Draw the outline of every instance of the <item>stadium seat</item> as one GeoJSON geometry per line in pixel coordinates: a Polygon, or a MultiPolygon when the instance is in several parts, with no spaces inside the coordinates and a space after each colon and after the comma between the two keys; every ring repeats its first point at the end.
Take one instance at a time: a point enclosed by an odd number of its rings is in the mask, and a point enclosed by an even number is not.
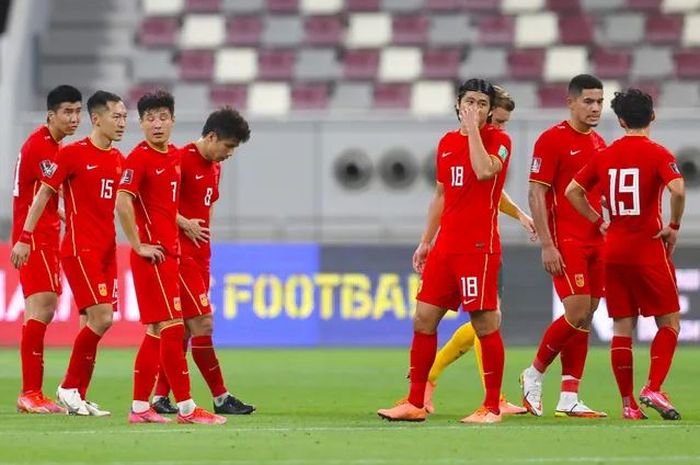
{"type": "Polygon", "coordinates": [[[298,10],[298,0],[267,0],[267,11],[273,14],[280,14],[296,13],[298,10]]]}
{"type": "Polygon", "coordinates": [[[487,78],[499,79],[507,74],[508,64],[507,52],[505,48],[489,47],[473,47],[460,67],[459,76],[464,77],[472,75],[476,72],[480,76],[487,78]]]}
{"type": "Polygon", "coordinates": [[[398,12],[412,12],[421,10],[424,6],[424,0],[382,0],[381,7],[382,11],[389,11],[393,13],[398,12]]]}
{"type": "Polygon", "coordinates": [[[662,84],[661,94],[659,101],[659,106],[670,108],[682,108],[695,107],[700,105],[700,91],[697,82],[667,81],[662,84]]]}
{"type": "Polygon", "coordinates": [[[625,5],[625,0],[581,0],[582,8],[587,11],[593,11],[597,13],[621,9],[625,5]]]}
{"type": "Polygon", "coordinates": [[[382,13],[357,13],[349,15],[349,24],[346,37],[345,44],[348,48],[381,47],[386,45],[390,42],[391,36],[391,18],[388,14],[382,13]]]}
{"type": "Polygon", "coordinates": [[[478,25],[478,40],[480,44],[487,45],[497,45],[510,46],[513,44],[515,32],[515,26],[513,18],[509,16],[491,16],[481,19],[478,25]]]}
{"type": "Polygon", "coordinates": [[[594,41],[594,18],[585,14],[581,13],[579,14],[569,14],[563,15],[558,17],[559,35],[561,43],[567,45],[591,45],[594,41]]]}
{"type": "Polygon", "coordinates": [[[369,109],[372,103],[372,95],[373,89],[371,85],[366,83],[341,82],[336,87],[331,99],[330,106],[336,110],[365,110],[369,109]]]}
{"type": "Polygon", "coordinates": [[[224,43],[225,35],[225,18],[220,15],[193,14],[185,16],[180,37],[180,47],[192,49],[198,48],[216,48],[224,43]]]}
{"type": "Polygon", "coordinates": [[[555,82],[561,82],[568,81],[573,76],[588,72],[587,48],[580,46],[559,46],[548,48],[545,56],[544,71],[544,77],[546,81],[555,82]]]}
{"type": "Polygon", "coordinates": [[[545,84],[540,87],[538,92],[541,108],[563,108],[566,104],[567,84],[545,84]]]}
{"type": "Polygon", "coordinates": [[[306,15],[327,15],[340,13],[343,7],[343,0],[300,0],[300,4],[299,7],[301,12],[306,15]]]}
{"type": "Polygon", "coordinates": [[[258,54],[258,78],[265,80],[292,80],[294,68],[296,58],[294,50],[290,49],[277,49],[269,50],[260,50],[258,54]]]}
{"type": "Polygon", "coordinates": [[[226,27],[226,43],[232,45],[254,46],[259,44],[261,39],[263,27],[261,18],[256,16],[235,16],[227,20],[226,27]]]}
{"type": "Polygon", "coordinates": [[[516,108],[535,108],[539,106],[539,98],[537,94],[537,87],[533,82],[523,81],[500,81],[499,84],[503,86],[512,96],[516,104],[516,108]]]}
{"type": "Polygon", "coordinates": [[[503,13],[508,14],[517,14],[527,12],[534,12],[543,10],[545,6],[545,0],[502,0],[501,9],[503,13]]]}
{"type": "Polygon", "coordinates": [[[679,43],[683,29],[683,16],[678,16],[651,15],[647,18],[645,40],[652,44],[667,44],[674,45],[679,43]]]}
{"type": "Polygon", "coordinates": [[[251,48],[224,48],[217,51],[214,72],[214,81],[219,83],[240,82],[247,82],[251,81],[257,77],[258,69],[258,62],[256,50],[251,48]]]}
{"type": "Polygon", "coordinates": [[[176,19],[172,18],[156,17],[152,17],[142,20],[138,35],[140,44],[147,47],[172,47],[176,42],[179,29],[179,25],[176,19]]]}
{"type": "Polygon", "coordinates": [[[396,45],[421,45],[427,42],[428,32],[430,21],[426,15],[420,14],[416,15],[397,15],[392,18],[392,43],[396,45]]]}
{"type": "Polygon", "coordinates": [[[199,111],[204,112],[209,110],[209,101],[210,85],[206,83],[175,82],[171,90],[176,104],[180,102],[186,102],[186,107],[188,111],[199,111]]]}
{"type": "Polygon", "coordinates": [[[250,113],[254,115],[269,116],[282,116],[287,114],[291,106],[291,92],[288,83],[278,83],[256,82],[249,86],[248,104],[247,108],[250,113]]]}
{"type": "Polygon", "coordinates": [[[622,79],[628,76],[631,65],[631,55],[627,50],[613,49],[595,49],[591,57],[593,72],[602,79],[622,79]]]}
{"type": "Polygon", "coordinates": [[[146,16],[173,16],[181,14],[183,12],[185,5],[185,0],[143,0],[142,5],[143,11],[146,16]]]}
{"type": "Polygon", "coordinates": [[[172,54],[169,50],[153,49],[136,50],[132,58],[132,74],[134,79],[138,82],[164,82],[171,81],[178,74],[172,59],[172,54]]]}
{"type": "Polygon", "coordinates": [[[614,98],[615,92],[620,92],[621,88],[620,82],[616,80],[610,80],[602,79],[603,87],[603,95],[604,99],[603,108],[603,112],[612,112],[612,108],[610,106],[610,101],[614,98]]]}
{"type": "Polygon", "coordinates": [[[527,49],[525,50],[514,50],[510,51],[508,58],[509,71],[508,75],[513,78],[518,79],[522,79],[539,80],[542,76],[545,53],[543,49],[527,49]]]}
{"type": "Polygon", "coordinates": [[[674,65],[670,49],[663,47],[657,47],[643,46],[635,49],[633,52],[632,66],[630,72],[631,79],[638,79],[643,80],[665,78],[671,76],[674,72],[674,65]]]}
{"type": "Polygon", "coordinates": [[[261,12],[265,6],[265,0],[222,0],[221,8],[225,12],[237,14],[248,14],[261,12]]]}
{"type": "Polygon", "coordinates": [[[346,79],[354,79],[373,80],[376,76],[379,64],[379,54],[378,50],[368,49],[370,50],[346,50],[343,60],[343,74],[346,79]]]}
{"type": "Polygon", "coordinates": [[[540,12],[542,13],[526,14],[520,15],[516,18],[515,27],[515,45],[520,48],[533,47],[540,47],[552,45],[558,41],[558,24],[556,15],[550,12],[540,12]]]}
{"type": "Polygon", "coordinates": [[[420,49],[413,47],[387,47],[382,50],[380,54],[378,79],[385,82],[403,82],[412,81],[420,76],[422,68],[422,54],[420,49]]]}
{"type": "Polygon", "coordinates": [[[700,13],[687,14],[684,21],[682,37],[682,44],[687,47],[694,47],[700,45],[700,13]]]}
{"type": "Polygon", "coordinates": [[[411,110],[413,114],[423,116],[431,115],[431,116],[448,114],[452,112],[455,100],[454,85],[449,81],[419,81],[413,84],[411,92],[411,110]]]}
{"type": "Polygon", "coordinates": [[[462,0],[462,8],[468,11],[473,11],[473,12],[482,14],[485,13],[495,13],[499,12],[500,8],[500,0],[462,0]]]}
{"type": "Polygon", "coordinates": [[[637,88],[649,94],[652,98],[655,104],[658,104],[660,95],[659,86],[658,82],[654,81],[629,81],[625,87],[626,88],[630,88],[632,87],[637,88]]]}
{"type": "Polygon", "coordinates": [[[472,27],[468,16],[460,13],[456,13],[452,15],[435,15],[431,17],[428,38],[429,43],[434,46],[445,45],[463,46],[473,41],[476,35],[476,31],[472,27]]]}
{"type": "Polygon", "coordinates": [[[346,0],[346,7],[349,12],[359,12],[380,11],[380,0],[346,0]]]}
{"type": "Polygon", "coordinates": [[[644,34],[645,18],[642,14],[636,13],[627,13],[623,14],[616,14],[603,17],[603,23],[602,36],[600,42],[601,45],[609,46],[624,45],[634,45],[638,44],[643,40],[644,34]]]}
{"type": "Polygon", "coordinates": [[[221,7],[221,0],[186,0],[185,9],[187,12],[194,13],[211,13],[220,11],[221,7]]]}
{"type": "Polygon", "coordinates": [[[158,90],[164,90],[169,91],[170,89],[168,85],[164,83],[160,82],[147,82],[141,83],[131,87],[128,91],[127,98],[127,107],[135,108],[138,101],[145,94],[154,92],[158,90]]]}
{"type": "Polygon", "coordinates": [[[581,4],[580,0],[547,0],[547,5],[546,9],[557,13],[572,14],[581,14],[581,4]]]}
{"type": "Polygon", "coordinates": [[[223,107],[228,105],[237,109],[243,110],[247,108],[247,86],[239,84],[237,85],[213,85],[210,90],[209,98],[211,105],[215,108],[223,107]]]}
{"type": "Polygon", "coordinates": [[[265,20],[261,40],[262,44],[268,46],[288,47],[297,45],[302,42],[304,35],[303,25],[299,16],[291,15],[286,16],[267,16],[265,20]]]}
{"type": "Polygon", "coordinates": [[[460,0],[426,0],[426,9],[431,12],[439,12],[456,11],[460,9],[460,0]]]}
{"type": "Polygon", "coordinates": [[[344,31],[344,27],[339,16],[308,16],[304,22],[304,42],[309,45],[336,46],[342,42],[344,31]]]}
{"type": "Polygon", "coordinates": [[[422,78],[426,79],[453,79],[460,74],[459,70],[462,52],[460,48],[453,48],[451,49],[445,49],[425,50],[423,54],[422,78]]]}
{"type": "Polygon", "coordinates": [[[293,85],[291,92],[292,108],[296,110],[320,110],[327,108],[329,101],[329,94],[328,85],[325,83],[297,83],[293,85]]]}
{"type": "Polygon", "coordinates": [[[676,71],[675,72],[676,76],[683,79],[696,79],[700,78],[700,51],[694,50],[683,50],[685,51],[676,52],[674,56],[675,67],[676,71]]]}
{"type": "Polygon", "coordinates": [[[411,105],[411,85],[403,83],[379,83],[375,85],[374,92],[373,107],[379,109],[409,109],[411,105]]]}
{"type": "Polygon", "coordinates": [[[658,13],[660,9],[661,4],[663,0],[626,0],[626,5],[628,9],[632,9],[640,11],[646,11],[652,13],[658,13]]]}
{"type": "Polygon", "coordinates": [[[661,7],[661,11],[668,13],[689,13],[696,10],[700,9],[700,0],[663,0],[661,7]]]}
{"type": "Polygon", "coordinates": [[[214,64],[214,53],[209,50],[182,50],[179,57],[180,79],[187,81],[197,81],[195,80],[211,81],[213,76],[214,64]]]}
{"type": "Polygon", "coordinates": [[[294,74],[295,79],[301,81],[311,81],[315,80],[326,81],[333,81],[338,78],[339,68],[336,58],[336,50],[328,48],[313,48],[311,49],[302,49],[298,51],[296,59],[294,74]]]}

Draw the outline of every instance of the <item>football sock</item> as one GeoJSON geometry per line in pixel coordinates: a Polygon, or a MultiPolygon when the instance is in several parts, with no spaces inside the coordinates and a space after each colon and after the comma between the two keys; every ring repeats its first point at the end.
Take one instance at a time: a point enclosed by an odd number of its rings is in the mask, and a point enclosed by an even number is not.
{"type": "Polygon", "coordinates": [[[228,391],[220,395],[213,398],[214,404],[218,407],[222,406],[226,400],[231,394],[228,391]]]}
{"type": "Polygon", "coordinates": [[[61,385],[64,389],[78,388],[89,385],[89,377],[92,372],[98,344],[102,337],[94,332],[90,327],[86,325],[80,331],[75,339],[69,363],[65,377],[61,385]]]}
{"type": "Polygon", "coordinates": [[[40,392],[42,388],[44,365],[44,338],[47,325],[39,320],[29,319],[22,328],[22,335],[20,347],[20,351],[22,367],[22,393],[35,392],[40,392]]]}
{"type": "Polygon", "coordinates": [[[565,392],[578,393],[580,381],[582,377],[588,351],[589,331],[577,330],[564,345],[561,351],[560,356],[562,368],[562,375],[561,392],[565,392]]]}
{"type": "Polygon", "coordinates": [[[494,332],[479,338],[482,346],[482,356],[484,371],[484,382],[486,390],[485,397],[483,405],[493,413],[500,413],[499,405],[505,358],[503,341],[499,329],[494,332]]]}
{"type": "MultiPolygon", "coordinates": [[[[156,336],[146,333],[143,339],[135,360],[134,367],[134,376],[133,399],[135,401],[147,402],[151,394],[159,368],[160,362],[160,339],[156,336]]],[[[135,413],[140,411],[134,409],[135,413]]]]}
{"type": "Polygon", "coordinates": [[[651,345],[650,351],[651,361],[647,386],[651,391],[660,391],[663,383],[670,369],[677,343],[678,334],[671,327],[661,327],[658,331],[651,345]]]}
{"type": "MultiPolygon", "coordinates": [[[[163,397],[168,397],[171,388],[166,375],[164,368],[161,363],[160,367],[154,392],[153,401],[154,402],[163,397]]],[[[189,338],[185,337],[183,340],[183,349],[186,355],[188,348],[189,342],[189,338]]]]}
{"type": "Polygon", "coordinates": [[[610,355],[612,368],[624,406],[628,406],[636,409],[638,406],[633,394],[634,384],[633,355],[632,347],[633,341],[631,337],[619,336],[613,336],[611,343],[610,355]]]}
{"type": "Polygon", "coordinates": [[[227,392],[219,362],[216,355],[213,345],[212,336],[197,336],[192,338],[192,356],[207,384],[214,398],[222,395],[227,392]]]}
{"type": "Polygon", "coordinates": [[[424,406],[424,396],[429,372],[433,364],[437,350],[437,334],[433,334],[429,335],[424,333],[414,332],[412,344],[410,352],[410,390],[408,400],[412,405],[421,408],[424,406]]]}
{"type": "Polygon", "coordinates": [[[135,413],[143,413],[149,410],[150,406],[148,402],[141,401],[137,400],[133,400],[131,410],[135,413]]]}
{"type": "Polygon", "coordinates": [[[535,359],[532,365],[538,372],[543,373],[561,351],[564,346],[577,330],[566,320],[565,316],[562,316],[550,324],[544,334],[535,359]]]}
{"type": "Polygon", "coordinates": [[[176,323],[161,329],[160,334],[160,362],[163,366],[177,403],[191,399],[190,390],[190,382],[189,373],[182,342],[184,337],[185,330],[183,323],[176,323]]]}
{"type": "Polygon", "coordinates": [[[474,344],[474,350],[476,361],[477,366],[482,384],[482,388],[485,390],[486,389],[484,376],[483,357],[483,351],[480,339],[477,337],[475,337],[474,344]]]}
{"type": "Polygon", "coordinates": [[[442,373],[444,369],[459,358],[465,353],[469,351],[474,344],[476,339],[475,332],[471,323],[466,323],[458,328],[454,333],[450,339],[437,354],[428,376],[430,382],[435,383],[442,373]]]}
{"type": "Polygon", "coordinates": [[[186,416],[192,414],[196,407],[196,405],[192,399],[192,398],[177,402],[177,406],[180,414],[186,416]]]}

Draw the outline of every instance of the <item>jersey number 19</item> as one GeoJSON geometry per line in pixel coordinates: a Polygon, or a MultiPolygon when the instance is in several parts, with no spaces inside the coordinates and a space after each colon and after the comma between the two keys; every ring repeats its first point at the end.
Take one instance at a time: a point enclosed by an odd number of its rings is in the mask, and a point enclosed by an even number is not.
{"type": "Polygon", "coordinates": [[[609,179],[609,198],[610,212],[612,216],[640,216],[639,172],[639,168],[624,168],[622,169],[608,169],[609,179]],[[632,197],[630,206],[626,206],[625,202],[617,200],[619,194],[631,194],[632,197]]]}

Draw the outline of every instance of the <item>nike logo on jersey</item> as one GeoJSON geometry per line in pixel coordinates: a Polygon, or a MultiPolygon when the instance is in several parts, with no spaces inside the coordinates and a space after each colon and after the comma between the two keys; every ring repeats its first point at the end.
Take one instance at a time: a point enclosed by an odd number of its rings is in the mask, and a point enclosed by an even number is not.
{"type": "Polygon", "coordinates": [[[571,150],[570,153],[571,157],[572,156],[577,154],[582,151],[580,149],[578,150],[571,150]]]}
{"type": "Polygon", "coordinates": [[[196,180],[200,180],[200,179],[204,178],[204,175],[196,175],[195,178],[196,180]]]}
{"type": "Polygon", "coordinates": [[[155,171],[156,175],[158,175],[162,174],[165,170],[166,169],[158,169],[155,171]]]}
{"type": "Polygon", "coordinates": [[[88,170],[92,170],[98,167],[98,165],[87,165],[86,168],[88,170]]]}
{"type": "Polygon", "coordinates": [[[441,158],[442,156],[443,158],[448,156],[451,155],[451,152],[444,152],[441,154],[441,158]]]}
{"type": "Polygon", "coordinates": [[[473,302],[476,301],[476,298],[474,298],[472,299],[463,301],[463,305],[468,305],[473,302]]]}

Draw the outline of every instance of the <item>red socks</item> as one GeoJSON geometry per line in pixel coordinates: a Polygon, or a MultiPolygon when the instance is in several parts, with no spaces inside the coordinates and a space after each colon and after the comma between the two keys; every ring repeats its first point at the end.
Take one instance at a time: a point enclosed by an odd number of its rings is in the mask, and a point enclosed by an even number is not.
{"type": "Polygon", "coordinates": [[[177,323],[164,328],[160,332],[160,362],[164,369],[173,392],[176,402],[181,402],[191,399],[189,373],[183,347],[183,342],[185,331],[183,323],[177,323]]]}
{"type": "Polygon", "coordinates": [[[22,328],[22,335],[20,347],[20,351],[22,367],[22,393],[35,392],[39,392],[42,390],[43,378],[44,356],[44,338],[47,325],[39,320],[29,319],[22,328]]]}
{"type": "MultiPolygon", "coordinates": [[[[167,376],[161,363],[159,370],[155,389],[154,396],[167,397],[170,392],[170,385],[168,381],[167,376]]],[[[186,355],[188,348],[189,342],[189,338],[185,338],[183,341],[183,349],[186,355]]]]}
{"type": "Polygon", "coordinates": [[[628,406],[637,409],[638,405],[634,397],[633,391],[634,377],[633,365],[632,338],[621,336],[613,336],[611,344],[611,362],[613,373],[615,377],[624,406],[628,406]]]}
{"type": "Polygon", "coordinates": [[[544,373],[547,368],[561,351],[565,345],[573,335],[578,330],[568,323],[564,316],[562,316],[550,324],[544,334],[535,359],[532,364],[539,372],[544,373]]]}
{"type": "Polygon", "coordinates": [[[671,327],[661,327],[658,331],[651,345],[650,353],[651,355],[651,361],[648,381],[647,386],[653,391],[660,391],[663,383],[670,369],[673,357],[677,344],[678,335],[671,327]]]}
{"type": "Polygon", "coordinates": [[[208,386],[211,392],[213,397],[217,397],[227,392],[224,382],[222,373],[213,345],[212,336],[197,336],[191,338],[192,344],[191,349],[193,358],[208,386]]]}
{"type": "Polygon", "coordinates": [[[75,339],[67,371],[63,382],[61,385],[64,389],[81,388],[81,386],[86,390],[89,384],[96,357],[97,346],[102,337],[94,332],[90,327],[86,325],[81,330],[75,339]]]}
{"type": "Polygon", "coordinates": [[[437,351],[437,334],[430,335],[417,332],[414,333],[410,354],[410,391],[408,401],[413,405],[420,408],[424,407],[424,396],[429,372],[434,362],[437,351]]]}
{"type": "Polygon", "coordinates": [[[505,358],[503,341],[501,336],[500,329],[485,336],[479,338],[482,348],[482,361],[484,373],[485,399],[483,405],[493,413],[500,413],[499,403],[502,385],[505,358]]]}
{"type": "Polygon", "coordinates": [[[134,367],[134,377],[133,400],[148,402],[159,369],[160,361],[160,339],[156,336],[146,333],[143,340],[136,357],[134,367]]]}
{"type": "Polygon", "coordinates": [[[562,381],[561,392],[578,392],[579,383],[582,378],[588,351],[589,331],[576,330],[565,344],[561,351],[560,356],[562,368],[562,381]]]}

